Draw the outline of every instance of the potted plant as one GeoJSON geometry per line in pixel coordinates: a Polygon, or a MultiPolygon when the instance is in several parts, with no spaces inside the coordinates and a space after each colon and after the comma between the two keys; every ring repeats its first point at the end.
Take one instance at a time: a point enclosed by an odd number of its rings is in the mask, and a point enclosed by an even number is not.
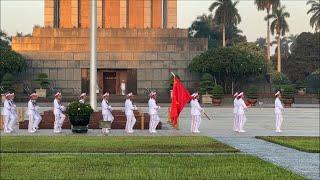
{"type": "Polygon", "coordinates": [[[200,83],[200,92],[202,95],[201,97],[203,105],[204,104],[210,104],[212,103],[212,99],[210,94],[212,93],[213,85],[214,85],[213,80],[213,76],[211,74],[207,73],[205,73],[202,77],[200,83]]]}
{"type": "Polygon", "coordinates": [[[66,111],[67,114],[72,125],[72,132],[77,133],[87,133],[88,129],[88,125],[90,120],[90,117],[93,112],[93,110],[89,104],[84,104],[77,101],[75,101],[70,104],[69,105],[66,111]]]}
{"type": "MultiPolygon", "coordinates": [[[[175,76],[171,75],[169,81],[170,84],[169,85],[170,98],[172,98],[173,86],[174,81],[174,77],[175,76]]],[[[180,77],[177,75],[175,75],[176,78],[180,80],[180,77]]]]}
{"type": "Polygon", "coordinates": [[[212,90],[212,101],[213,105],[218,106],[220,106],[222,101],[222,99],[224,95],[223,89],[222,86],[218,85],[215,85],[212,90]]]}
{"type": "Polygon", "coordinates": [[[45,73],[39,73],[37,76],[36,82],[40,85],[40,89],[36,89],[36,91],[39,97],[44,97],[44,99],[47,95],[47,90],[50,84],[50,82],[48,78],[48,75],[45,73]]]}
{"type": "Polygon", "coordinates": [[[282,97],[284,105],[284,106],[288,108],[289,106],[290,108],[292,104],[294,99],[294,87],[291,85],[287,85],[283,86],[283,88],[282,97]]]}
{"type": "Polygon", "coordinates": [[[249,88],[246,94],[247,98],[247,101],[250,106],[255,106],[255,105],[257,101],[258,95],[257,91],[258,91],[256,87],[252,87],[250,88],[249,88]]]}

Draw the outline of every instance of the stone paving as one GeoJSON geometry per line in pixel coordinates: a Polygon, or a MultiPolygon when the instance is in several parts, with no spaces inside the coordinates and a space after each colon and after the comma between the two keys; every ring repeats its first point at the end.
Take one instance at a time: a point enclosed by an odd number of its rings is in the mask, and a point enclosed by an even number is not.
{"type": "Polygon", "coordinates": [[[272,143],[264,141],[259,139],[255,139],[254,137],[213,137],[217,140],[234,147],[246,153],[253,155],[270,162],[283,167],[298,174],[302,175],[310,179],[320,179],[320,167],[319,163],[320,155],[319,153],[309,153],[303,152],[272,143]]]}

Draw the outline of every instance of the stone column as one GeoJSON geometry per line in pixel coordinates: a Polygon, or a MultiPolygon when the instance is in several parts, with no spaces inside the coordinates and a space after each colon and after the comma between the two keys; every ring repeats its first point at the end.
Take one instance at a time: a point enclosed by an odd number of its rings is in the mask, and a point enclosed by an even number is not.
{"type": "Polygon", "coordinates": [[[167,0],[167,28],[177,28],[177,0],[167,0]]]}
{"type": "Polygon", "coordinates": [[[169,0],[162,0],[162,4],[163,8],[162,13],[162,22],[163,20],[162,25],[163,25],[162,28],[167,28],[167,1],[169,0]]]}
{"type": "Polygon", "coordinates": [[[151,25],[152,19],[151,21],[152,15],[152,6],[153,0],[144,0],[144,28],[150,28],[151,26],[151,25]]]}
{"type": "Polygon", "coordinates": [[[72,27],[73,27],[77,28],[78,26],[78,0],[71,0],[71,21],[72,27]]]}
{"type": "Polygon", "coordinates": [[[152,0],[152,28],[162,28],[163,20],[163,0],[152,0]]]}
{"type": "Polygon", "coordinates": [[[44,10],[44,23],[45,27],[53,27],[54,15],[54,1],[52,0],[45,0],[44,5],[45,3],[44,10]]]}
{"type": "Polygon", "coordinates": [[[128,12],[127,8],[128,8],[127,4],[127,0],[120,0],[120,28],[126,28],[127,26],[127,12],[128,12]]]}
{"type": "Polygon", "coordinates": [[[102,28],[102,0],[97,0],[97,27],[102,28]]]}

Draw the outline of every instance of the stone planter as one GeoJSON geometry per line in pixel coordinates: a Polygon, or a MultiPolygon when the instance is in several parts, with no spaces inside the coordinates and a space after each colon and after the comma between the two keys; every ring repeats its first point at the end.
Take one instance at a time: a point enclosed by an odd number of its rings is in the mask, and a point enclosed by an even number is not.
{"type": "Polygon", "coordinates": [[[212,99],[212,104],[215,106],[220,106],[222,102],[222,99],[212,99]]]}
{"type": "Polygon", "coordinates": [[[211,95],[207,94],[203,95],[201,97],[202,104],[211,104],[212,103],[212,99],[211,95]]]}
{"type": "Polygon", "coordinates": [[[257,99],[247,99],[248,104],[251,106],[255,106],[257,102],[257,99]]]}
{"type": "Polygon", "coordinates": [[[283,99],[284,107],[286,108],[290,108],[293,102],[293,99],[283,99]]]}
{"type": "Polygon", "coordinates": [[[47,89],[36,89],[36,93],[37,93],[39,97],[46,98],[47,96],[47,89]]]}
{"type": "Polygon", "coordinates": [[[88,129],[88,125],[90,121],[90,116],[69,116],[69,119],[72,126],[72,132],[75,133],[87,133],[88,129]]]}

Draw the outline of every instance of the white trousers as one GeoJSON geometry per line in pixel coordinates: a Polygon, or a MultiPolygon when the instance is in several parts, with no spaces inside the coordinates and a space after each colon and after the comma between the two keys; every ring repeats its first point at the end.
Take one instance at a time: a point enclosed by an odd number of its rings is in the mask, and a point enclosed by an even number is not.
{"type": "Polygon", "coordinates": [[[201,115],[192,115],[191,128],[191,132],[193,133],[197,133],[199,132],[199,128],[201,123],[201,115]]]}
{"type": "Polygon", "coordinates": [[[58,113],[60,114],[55,114],[54,130],[55,133],[57,133],[61,132],[63,123],[66,117],[65,115],[61,113],[62,114],[58,113]]]}
{"type": "Polygon", "coordinates": [[[3,115],[3,129],[5,133],[9,133],[12,131],[7,127],[9,127],[10,119],[10,115],[3,115]]]}
{"type": "Polygon", "coordinates": [[[127,120],[126,125],[125,132],[129,133],[133,133],[133,128],[136,122],[136,119],[134,115],[126,115],[127,120]]]}
{"type": "Polygon", "coordinates": [[[237,128],[239,131],[243,131],[245,129],[243,129],[247,119],[246,118],[245,114],[237,114],[237,126],[238,124],[237,128]]]}
{"type": "Polygon", "coordinates": [[[15,126],[17,123],[18,116],[16,112],[12,112],[9,117],[9,119],[8,123],[7,128],[9,131],[13,131],[15,127],[15,126]]]}
{"type": "Polygon", "coordinates": [[[29,115],[29,121],[28,128],[28,132],[34,132],[37,131],[35,130],[39,128],[38,126],[42,119],[40,115],[38,114],[31,114],[33,115],[29,115]]]}
{"type": "Polygon", "coordinates": [[[125,95],[125,88],[123,91],[121,88],[121,95],[125,95]]]}
{"type": "Polygon", "coordinates": [[[238,126],[239,128],[237,117],[238,119],[237,114],[238,113],[234,113],[233,126],[233,130],[235,131],[239,131],[238,126]]]}
{"type": "Polygon", "coordinates": [[[283,118],[282,113],[277,113],[275,114],[276,116],[276,131],[280,131],[281,130],[281,126],[283,121],[283,118]]]}
{"type": "Polygon", "coordinates": [[[150,133],[154,133],[156,132],[156,128],[158,124],[160,121],[160,119],[158,115],[157,114],[154,114],[150,115],[149,130],[150,133]]]}

